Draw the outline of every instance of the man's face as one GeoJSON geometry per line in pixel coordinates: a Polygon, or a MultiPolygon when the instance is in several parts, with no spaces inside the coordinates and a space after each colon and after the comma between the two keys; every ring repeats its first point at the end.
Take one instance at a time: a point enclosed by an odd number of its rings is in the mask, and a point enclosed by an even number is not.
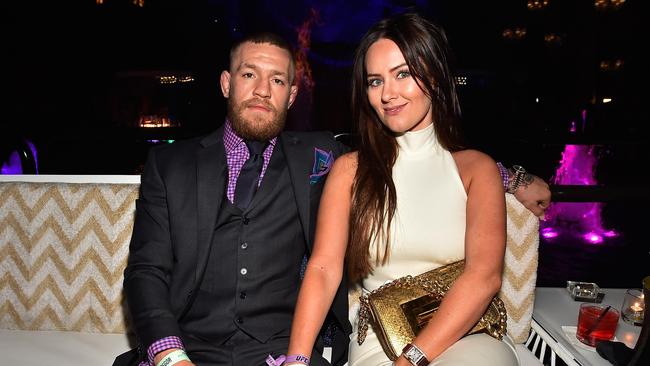
{"type": "Polygon", "coordinates": [[[228,99],[228,117],[235,132],[242,138],[262,141],[269,140],[278,135],[284,127],[287,111],[295,99],[297,92],[297,86],[292,85],[294,72],[294,68],[289,52],[283,49],[268,43],[258,43],[246,42],[239,46],[232,56],[230,70],[222,72],[220,82],[223,95],[228,99]]]}

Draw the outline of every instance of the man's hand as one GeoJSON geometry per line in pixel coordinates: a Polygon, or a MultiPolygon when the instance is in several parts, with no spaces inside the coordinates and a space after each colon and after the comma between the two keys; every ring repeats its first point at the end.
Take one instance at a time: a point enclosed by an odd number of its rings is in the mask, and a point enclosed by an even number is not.
{"type": "Polygon", "coordinates": [[[537,176],[531,175],[533,178],[531,182],[522,184],[515,190],[514,195],[522,204],[534,214],[542,219],[543,219],[545,210],[549,207],[551,199],[551,192],[547,183],[537,176]]]}

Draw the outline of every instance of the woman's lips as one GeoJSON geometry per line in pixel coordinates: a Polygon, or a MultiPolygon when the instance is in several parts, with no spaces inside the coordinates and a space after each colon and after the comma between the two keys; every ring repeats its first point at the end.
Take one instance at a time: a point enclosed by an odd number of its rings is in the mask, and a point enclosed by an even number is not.
{"type": "Polygon", "coordinates": [[[384,108],[384,113],[387,115],[396,115],[400,113],[406,105],[406,103],[401,105],[400,105],[389,108],[384,108]]]}

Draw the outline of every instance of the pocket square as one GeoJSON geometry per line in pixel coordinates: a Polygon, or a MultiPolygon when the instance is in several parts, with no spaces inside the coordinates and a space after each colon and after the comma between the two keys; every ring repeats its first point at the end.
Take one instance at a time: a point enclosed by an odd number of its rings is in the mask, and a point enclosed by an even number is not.
{"type": "Polygon", "coordinates": [[[334,160],[333,155],[331,151],[328,152],[318,148],[314,148],[314,164],[312,168],[312,172],[309,177],[310,179],[310,184],[314,184],[321,180],[329,171],[334,160]]]}

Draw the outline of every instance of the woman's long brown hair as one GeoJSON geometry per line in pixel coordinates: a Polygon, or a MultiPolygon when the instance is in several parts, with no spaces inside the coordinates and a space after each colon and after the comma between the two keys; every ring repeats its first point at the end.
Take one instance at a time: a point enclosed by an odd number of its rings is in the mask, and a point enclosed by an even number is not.
{"type": "Polygon", "coordinates": [[[449,53],[446,36],[441,29],[417,14],[407,13],[377,22],[363,37],[357,49],[354,60],[352,87],[352,108],[359,135],[358,164],[352,188],[352,200],[349,237],[346,256],[349,280],[355,282],[372,273],[374,266],[387,263],[390,256],[390,229],[396,209],[396,192],[392,174],[393,166],[397,158],[398,148],[394,133],[383,124],[370,105],[367,92],[366,54],[371,45],[381,39],[389,39],[396,43],[405,59],[411,74],[425,94],[432,99],[434,131],[441,145],[449,151],[459,151],[463,146],[458,124],[460,110],[453,77],[448,64],[449,53]],[[374,265],[370,260],[370,246],[373,241],[377,244],[374,265]]]}

